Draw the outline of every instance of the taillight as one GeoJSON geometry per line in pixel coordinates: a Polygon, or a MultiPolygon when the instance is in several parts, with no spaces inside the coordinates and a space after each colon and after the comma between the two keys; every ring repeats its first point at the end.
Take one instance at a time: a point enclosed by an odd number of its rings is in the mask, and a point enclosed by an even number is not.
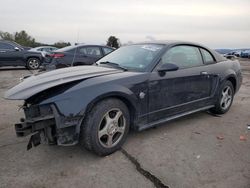
{"type": "Polygon", "coordinates": [[[65,54],[55,53],[56,54],[51,54],[48,56],[55,58],[61,58],[65,56],[65,54]]]}

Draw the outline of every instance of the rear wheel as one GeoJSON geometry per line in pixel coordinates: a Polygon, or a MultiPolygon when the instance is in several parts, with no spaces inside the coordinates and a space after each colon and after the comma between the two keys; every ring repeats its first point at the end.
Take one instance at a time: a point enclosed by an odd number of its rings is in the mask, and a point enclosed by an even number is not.
{"type": "Polygon", "coordinates": [[[38,69],[40,67],[41,61],[37,58],[29,58],[27,61],[27,65],[26,65],[28,69],[33,70],[38,69]]]}
{"type": "Polygon", "coordinates": [[[227,80],[224,84],[222,84],[219,95],[218,96],[216,103],[214,108],[211,109],[211,112],[218,114],[223,114],[227,112],[230,108],[232,104],[234,96],[234,88],[231,82],[227,80]]]}
{"type": "Polygon", "coordinates": [[[87,149],[99,155],[103,156],[108,155],[118,150],[122,145],[125,141],[129,130],[129,112],[126,105],[121,101],[117,99],[111,98],[102,101],[95,105],[92,109],[88,114],[82,126],[81,137],[80,141],[83,146],[87,149]]]}

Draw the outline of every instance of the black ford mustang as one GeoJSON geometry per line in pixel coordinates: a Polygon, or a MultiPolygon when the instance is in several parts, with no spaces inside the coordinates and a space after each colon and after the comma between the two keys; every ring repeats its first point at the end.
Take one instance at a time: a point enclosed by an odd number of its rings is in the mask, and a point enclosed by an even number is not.
{"type": "Polygon", "coordinates": [[[214,113],[222,114],[228,111],[233,101],[234,95],[238,91],[242,81],[240,66],[238,62],[225,59],[214,51],[198,44],[183,42],[168,42],[164,43],[141,43],[122,47],[101,59],[93,66],[74,67],[56,70],[27,78],[23,82],[6,92],[5,98],[25,101],[23,107],[26,118],[21,119],[21,123],[15,125],[17,136],[32,135],[28,145],[28,149],[44,140],[48,143],[62,145],[73,145],[79,142],[86,148],[100,155],[107,155],[119,149],[124,142],[130,128],[138,130],[143,130],[182,116],[200,111],[209,110],[214,113]]]}

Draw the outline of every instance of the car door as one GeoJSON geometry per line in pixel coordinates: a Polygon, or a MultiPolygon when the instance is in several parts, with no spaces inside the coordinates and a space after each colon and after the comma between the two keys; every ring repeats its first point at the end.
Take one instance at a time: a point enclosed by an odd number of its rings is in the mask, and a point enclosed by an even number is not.
{"type": "Polygon", "coordinates": [[[1,42],[0,43],[0,60],[1,66],[13,66],[24,65],[24,62],[22,60],[22,54],[21,49],[15,49],[15,46],[12,45],[7,43],[1,42]]]}
{"type": "Polygon", "coordinates": [[[79,47],[78,52],[78,54],[75,60],[78,64],[89,65],[93,64],[95,62],[102,57],[101,49],[99,47],[95,46],[85,46],[83,47],[79,47]]]}
{"type": "Polygon", "coordinates": [[[148,121],[151,122],[161,119],[201,108],[206,106],[210,104],[210,99],[213,91],[214,83],[214,78],[208,72],[208,67],[204,65],[200,51],[198,47],[187,45],[179,45],[171,48],[162,56],[161,61],[154,71],[152,73],[149,80],[149,112],[148,121]],[[176,71],[166,72],[164,76],[157,71],[157,67],[158,67],[165,63],[171,63],[176,65],[180,68],[176,71]]]}

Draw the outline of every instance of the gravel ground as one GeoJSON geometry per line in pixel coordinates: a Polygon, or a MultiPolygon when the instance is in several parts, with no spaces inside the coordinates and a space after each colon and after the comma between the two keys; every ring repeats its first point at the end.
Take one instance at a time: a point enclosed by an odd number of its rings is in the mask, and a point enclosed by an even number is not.
{"type": "Polygon", "coordinates": [[[80,146],[68,147],[51,146],[43,145],[28,151],[25,149],[29,138],[16,138],[13,125],[22,115],[22,111],[18,111],[18,105],[22,105],[22,101],[8,101],[3,99],[4,92],[19,82],[19,78],[31,72],[21,68],[8,69],[4,68],[0,68],[0,187],[17,187],[21,188],[32,187],[36,188],[59,187],[96,187],[100,188],[123,187],[145,187],[154,187],[191,188],[196,187],[203,188],[226,188],[230,187],[245,188],[250,188],[250,131],[247,130],[247,124],[250,124],[250,61],[241,61],[243,73],[243,84],[240,90],[235,97],[234,103],[228,113],[218,117],[210,115],[206,112],[198,113],[173,121],[157,128],[150,129],[142,132],[131,132],[122,150],[104,158],[98,157],[87,151],[81,149],[80,146]],[[240,136],[244,136],[247,140],[240,140],[240,136]]]}

